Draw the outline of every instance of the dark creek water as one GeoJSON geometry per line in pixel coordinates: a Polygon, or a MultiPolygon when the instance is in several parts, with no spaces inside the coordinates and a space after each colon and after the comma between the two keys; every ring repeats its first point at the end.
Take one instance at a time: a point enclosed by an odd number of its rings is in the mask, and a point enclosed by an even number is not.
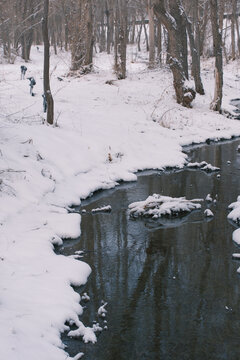
{"type": "Polygon", "coordinates": [[[220,178],[214,173],[208,174],[200,170],[187,170],[163,172],[149,172],[139,173],[138,182],[123,184],[112,190],[99,192],[89,199],[83,202],[81,209],[87,209],[87,214],[82,216],[82,233],[80,239],[67,241],[60,252],[69,255],[78,250],[85,250],[83,259],[92,267],[92,273],[86,286],[79,289],[80,294],[87,292],[91,299],[86,305],[81,321],[90,327],[95,319],[104,327],[107,323],[108,329],[99,334],[97,344],[85,344],[79,339],[72,339],[63,334],[63,340],[71,356],[82,350],[86,360],[121,360],[132,359],[195,360],[216,359],[240,360],[240,279],[236,271],[240,263],[232,260],[232,253],[239,250],[231,239],[234,226],[227,221],[227,206],[236,199],[240,192],[240,154],[236,150],[240,140],[218,144],[212,144],[189,149],[189,158],[193,161],[205,161],[221,168],[220,178]],[[187,199],[198,198],[205,198],[208,193],[217,198],[217,203],[203,203],[202,208],[184,217],[171,220],[129,219],[127,208],[131,202],[145,199],[153,193],[157,193],[174,197],[186,196],[187,199]],[[96,315],[102,300],[108,302],[107,309],[106,324],[96,315]],[[91,209],[110,204],[113,212],[91,214],[91,209]],[[214,218],[206,218],[203,213],[207,206],[214,212],[214,218]]]}

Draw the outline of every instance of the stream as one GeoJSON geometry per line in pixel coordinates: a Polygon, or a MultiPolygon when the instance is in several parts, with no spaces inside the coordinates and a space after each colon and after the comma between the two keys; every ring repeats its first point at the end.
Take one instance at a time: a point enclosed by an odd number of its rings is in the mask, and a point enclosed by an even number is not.
{"type": "Polygon", "coordinates": [[[213,143],[183,149],[188,153],[189,161],[198,162],[204,161],[221,168],[220,172],[207,173],[201,170],[186,169],[163,171],[147,171],[139,173],[137,182],[123,183],[111,190],[99,191],[83,202],[77,210],[85,209],[87,213],[82,215],[81,236],[75,240],[67,240],[59,251],[66,256],[84,249],[83,260],[91,266],[92,272],[86,286],[76,289],[82,295],[85,291],[90,297],[90,301],[80,303],[86,307],[80,319],[87,326],[92,326],[94,320],[99,322],[100,326],[109,328],[99,333],[97,344],[84,344],[81,339],[70,338],[63,334],[62,339],[67,346],[66,351],[72,356],[81,351],[85,353],[84,360],[140,360],[144,359],[183,360],[223,359],[230,360],[239,360],[240,324],[240,280],[236,270],[240,264],[232,259],[232,253],[238,252],[238,248],[232,241],[232,233],[235,227],[227,219],[228,205],[240,196],[240,154],[237,150],[240,139],[218,143],[213,143]],[[176,197],[184,196],[188,199],[201,198],[205,199],[208,194],[217,199],[216,203],[204,201],[201,210],[196,210],[186,216],[172,219],[130,219],[127,210],[129,204],[136,201],[143,200],[154,193],[176,197]],[[106,319],[99,318],[97,312],[102,300],[108,302],[106,319]],[[110,213],[99,213],[91,214],[91,210],[106,205],[111,205],[112,209],[110,213]],[[206,217],[203,212],[207,207],[213,211],[215,217],[206,217]]]}

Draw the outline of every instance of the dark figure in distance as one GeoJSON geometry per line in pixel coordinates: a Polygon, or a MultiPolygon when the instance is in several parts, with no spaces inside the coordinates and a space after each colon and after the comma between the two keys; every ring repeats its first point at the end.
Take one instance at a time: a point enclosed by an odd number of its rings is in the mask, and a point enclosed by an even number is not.
{"type": "Polygon", "coordinates": [[[27,70],[27,67],[23,65],[20,67],[21,71],[21,80],[24,79],[25,79],[25,74],[27,70]]]}
{"type": "Polygon", "coordinates": [[[32,96],[36,95],[33,93],[33,86],[36,85],[36,82],[34,78],[32,77],[28,77],[30,78],[26,78],[30,81],[29,87],[30,85],[30,95],[32,96]]]}

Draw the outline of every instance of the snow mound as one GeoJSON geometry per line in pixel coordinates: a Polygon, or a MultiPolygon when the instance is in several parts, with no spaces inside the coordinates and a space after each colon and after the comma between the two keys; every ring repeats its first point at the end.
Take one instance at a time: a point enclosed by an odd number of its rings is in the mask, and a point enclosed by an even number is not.
{"type": "Polygon", "coordinates": [[[193,210],[201,208],[201,204],[198,203],[204,200],[198,199],[188,200],[184,197],[177,198],[173,198],[168,196],[163,196],[158,194],[154,194],[150,196],[144,201],[135,202],[129,205],[129,212],[131,217],[135,218],[140,216],[151,217],[155,219],[164,216],[175,216],[179,215],[183,213],[191,212],[193,210]]]}
{"type": "Polygon", "coordinates": [[[214,201],[213,200],[210,194],[208,194],[205,199],[206,201],[210,202],[214,201]]]}
{"type": "Polygon", "coordinates": [[[210,164],[205,161],[203,161],[199,163],[198,162],[190,163],[187,164],[187,167],[195,169],[199,169],[203,170],[207,172],[211,172],[218,171],[221,169],[218,167],[216,167],[210,164]]]}
{"type": "Polygon", "coordinates": [[[209,209],[206,209],[204,212],[204,213],[206,217],[210,217],[214,216],[213,212],[209,209]]]}
{"type": "Polygon", "coordinates": [[[231,210],[232,210],[228,215],[228,219],[229,219],[235,222],[239,223],[240,221],[240,196],[238,196],[237,201],[232,203],[227,207],[231,210]]]}

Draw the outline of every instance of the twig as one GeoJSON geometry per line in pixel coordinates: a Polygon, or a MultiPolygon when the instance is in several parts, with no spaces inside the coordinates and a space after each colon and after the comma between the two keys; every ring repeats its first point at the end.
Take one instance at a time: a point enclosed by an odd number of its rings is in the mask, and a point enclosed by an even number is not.
{"type": "Polygon", "coordinates": [[[10,169],[6,169],[4,170],[0,170],[0,174],[4,173],[5,172],[14,172],[18,173],[27,172],[24,170],[18,170],[10,169]]]}

